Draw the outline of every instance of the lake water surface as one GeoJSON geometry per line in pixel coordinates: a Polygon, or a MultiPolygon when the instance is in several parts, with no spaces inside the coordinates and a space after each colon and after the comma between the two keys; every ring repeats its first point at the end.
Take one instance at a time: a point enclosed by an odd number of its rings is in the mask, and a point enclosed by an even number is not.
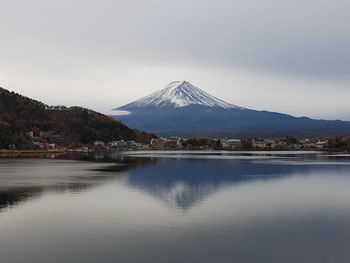
{"type": "Polygon", "coordinates": [[[297,263],[350,262],[350,155],[333,155],[323,153],[301,152],[250,153],[246,152],[132,152],[124,155],[60,156],[50,158],[0,159],[0,262],[12,263],[21,262],[171,262],[236,262],[297,263]]]}

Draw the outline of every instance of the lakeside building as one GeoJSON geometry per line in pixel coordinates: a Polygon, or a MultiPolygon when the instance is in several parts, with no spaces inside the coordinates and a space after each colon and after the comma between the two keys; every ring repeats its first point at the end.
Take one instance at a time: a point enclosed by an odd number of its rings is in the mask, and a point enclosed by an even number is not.
{"type": "Polygon", "coordinates": [[[320,141],[319,139],[319,141],[315,143],[316,148],[321,149],[326,148],[328,145],[328,141],[327,140],[325,141],[320,141]]]}
{"type": "Polygon", "coordinates": [[[256,149],[262,149],[271,148],[271,149],[275,148],[276,144],[277,143],[273,140],[267,139],[258,139],[260,140],[253,139],[252,142],[252,147],[256,149]]]}
{"type": "Polygon", "coordinates": [[[40,131],[39,133],[39,137],[42,138],[46,138],[44,139],[51,138],[53,136],[54,132],[52,131],[40,131]]]}
{"type": "Polygon", "coordinates": [[[179,137],[169,137],[171,138],[167,138],[164,145],[164,148],[169,149],[177,149],[182,148],[181,138],[179,137]]]}
{"type": "Polygon", "coordinates": [[[167,138],[152,138],[150,142],[150,147],[153,149],[179,149],[183,148],[183,146],[181,142],[182,140],[182,138],[178,137],[171,137],[167,138]]]}
{"type": "Polygon", "coordinates": [[[154,149],[164,149],[165,144],[166,140],[166,138],[161,138],[155,139],[157,138],[152,138],[150,144],[151,148],[154,149]]]}
{"type": "Polygon", "coordinates": [[[123,141],[125,140],[120,140],[118,141],[112,141],[107,143],[108,148],[115,149],[121,151],[123,151],[127,149],[127,142],[123,141]]]}
{"type": "Polygon", "coordinates": [[[241,140],[239,139],[223,139],[220,141],[220,145],[222,149],[233,150],[239,149],[239,148],[241,144],[241,140]]]}
{"type": "Polygon", "coordinates": [[[149,148],[149,145],[147,145],[142,143],[138,143],[134,141],[128,141],[127,144],[127,149],[130,150],[144,150],[149,148]]]}
{"type": "Polygon", "coordinates": [[[94,146],[97,147],[105,147],[105,142],[103,141],[94,141],[94,146]]]}

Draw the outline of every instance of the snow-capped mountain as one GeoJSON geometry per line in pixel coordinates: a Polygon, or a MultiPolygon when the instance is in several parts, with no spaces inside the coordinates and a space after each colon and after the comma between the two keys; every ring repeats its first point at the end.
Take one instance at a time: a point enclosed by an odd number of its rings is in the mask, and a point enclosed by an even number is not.
{"type": "Polygon", "coordinates": [[[191,105],[199,105],[211,107],[222,108],[227,109],[236,108],[240,108],[240,107],[233,105],[215,97],[209,94],[188,82],[186,81],[173,81],[164,88],[145,97],[124,106],[117,108],[117,110],[130,110],[138,108],[148,108],[153,107],[170,108],[174,108],[185,107],[191,105]]]}
{"type": "Polygon", "coordinates": [[[340,121],[316,120],[304,117],[294,117],[290,115],[274,112],[260,111],[239,107],[226,102],[211,95],[185,81],[174,81],[169,84],[163,89],[129,104],[123,106],[115,109],[118,110],[127,111],[132,114],[124,115],[120,115],[116,112],[114,118],[123,122],[129,126],[137,129],[155,133],[160,136],[203,137],[201,136],[218,138],[227,137],[282,137],[286,136],[305,137],[336,136],[350,136],[350,122],[340,121]]]}

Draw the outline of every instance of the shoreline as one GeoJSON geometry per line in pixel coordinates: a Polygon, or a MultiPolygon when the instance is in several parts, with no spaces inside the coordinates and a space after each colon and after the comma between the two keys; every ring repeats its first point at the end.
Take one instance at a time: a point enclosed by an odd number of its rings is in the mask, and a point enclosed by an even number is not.
{"type": "Polygon", "coordinates": [[[38,157],[46,157],[54,155],[69,154],[80,154],[84,155],[89,154],[113,154],[117,153],[121,155],[128,156],[141,156],[145,154],[155,155],[160,154],[175,154],[179,153],[188,154],[217,154],[221,153],[232,154],[284,154],[288,155],[291,154],[314,154],[327,153],[332,155],[335,154],[350,154],[346,151],[338,151],[333,149],[317,150],[313,149],[303,150],[212,150],[204,149],[206,150],[170,149],[160,149],[154,150],[148,149],[150,150],[140,150],[118,151],[111,151],[107,150],[103,151],[96,151],[87,153],[83,152],[72,152],[65,150],[0,150],[0,158],[15,157],[27,158],[38,157]]]}
{"type": "Polygon", "coordinates": [[[56,154],[65,153],[65,151],[61,150],[0,150],[0,157],[13,156],[30,156],[41,155],[52,154],[56,154]]]}

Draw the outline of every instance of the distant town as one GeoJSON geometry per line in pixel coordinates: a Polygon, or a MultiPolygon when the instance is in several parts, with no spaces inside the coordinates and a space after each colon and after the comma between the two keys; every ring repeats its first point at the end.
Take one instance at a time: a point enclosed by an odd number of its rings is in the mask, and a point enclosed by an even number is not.
{"type": "Polygon", "coordinates": [[[13,144],[9,145],[9,149],[0,149],[1,151],[10,150],[19,150],[23,149],[70,152],[81,152],[85,153],[103,151],[117,151],[122,152],[126,151],[149,150],[226,150],[230,151],[249,150],[255,150],[259,151],[270,150],[309,150],[332,151],[337,151],[350,152],[350,137],[322,138],[296,138],[292,137],[274,138],[255,138],[249,139],[227,138],[222,139],[200,138],[183,138],[179,137],[157,138],[153,138],[147,143],[142,143],[131,140],[94,141],[88,144],[67,144],[64,133],[56,133],[53,131],[39,131],[35,132],[31,131],[23,134],[32,143],[24,148],[13,144]]]}

